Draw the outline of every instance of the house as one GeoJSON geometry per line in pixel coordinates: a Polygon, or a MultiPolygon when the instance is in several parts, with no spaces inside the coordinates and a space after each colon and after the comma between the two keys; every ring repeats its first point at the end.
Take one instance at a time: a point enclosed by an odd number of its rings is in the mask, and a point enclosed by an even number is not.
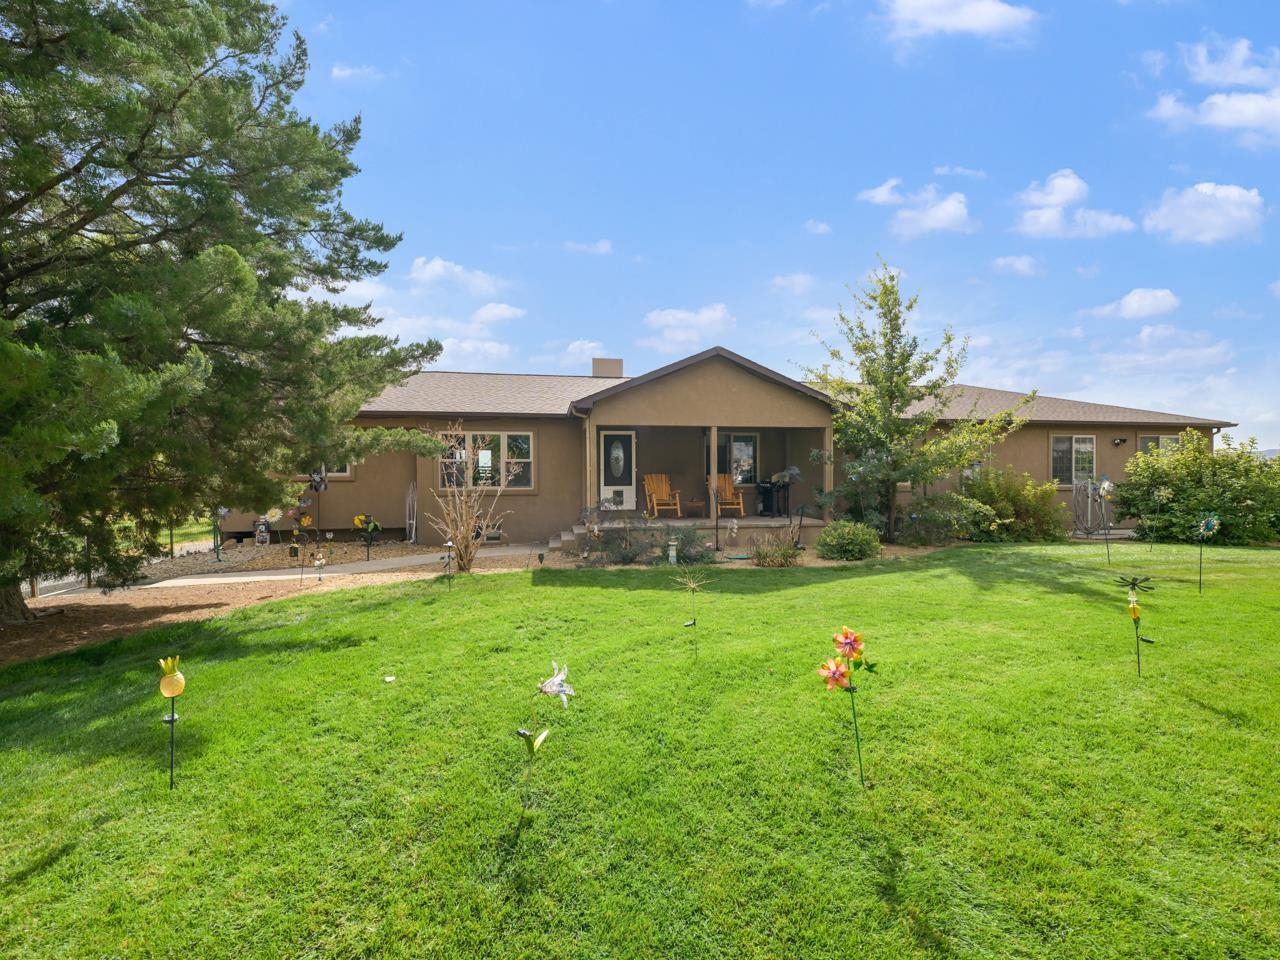
{"type": "MultiPolygon", "coordinates": [[[[460,433],[482,444],[470,466],[461,447],[435,460],[396,451],[327,471],[327,489],[312,496],[310,512],[320,529],[347,530],[356,513],[374,514],[390,533],[416,527],[419,542],[434,543],[440,539],[427,522],[437,505],[433,495],[456,483],[488,485],[498,473],[509,478],[502,499],[504,537],[513,542],[554,541],[592,509],[604,516],[638,516],[646,508],[645,474],[665,474],[680,497],[680,518],[714,522],[718,502],[708,488],[708,478],[728,473],[734,495],[742,494],[742,524],[783,525],[803,507],[810,539],[825,517],[815,493],[834,486],[832,417],[827,395],[722,347],[714,347],[639,376],[625,377],[621,359],[595,359],[591,376],[424,371],[385,391],[362,408],[356,423],[460,433]],[[769,482],[789,471],[786,487],[769,482]]],[[[1058,480],[1064,497],[1069,497],[1072,482],[1109,475],[1119,481],[1129,454],[1148,445],[1166,443],[1188,425],[1211,435],[1229,423],[1041,396],[1029,411],[1029,423],[993,452],[990,463],[1058,480]]],[[[952,417],[995,414],[1016,405],[1022,395],[1006,391],[955,386],[945,412],[952,417]]],[[[225,532],[249,531],[255,517],[238,511],[227,518],[225,532]]]]}

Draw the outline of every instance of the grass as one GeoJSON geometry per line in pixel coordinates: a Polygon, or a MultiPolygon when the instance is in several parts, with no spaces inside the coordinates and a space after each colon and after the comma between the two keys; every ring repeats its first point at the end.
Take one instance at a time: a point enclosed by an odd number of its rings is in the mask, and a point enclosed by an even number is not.
{"type": "Polygon", "coordinates": [[[688,598],[666,571],[510,573],[320,595],[254,608],[220,620],[176,626],[0,673],[0,955],[25,957],[856,957],[1273,958],[1280,954],[1279,662],[1274,622],[1280,602],[1280,552],[1207,549],[1205,595],[1197,596],[1195,548],[1117,545],[1108,569],[1100,545],[954,549],[909,562],[869,562],[850,569],[715,570],[687,630],[688,598]],[[844,623],[862,631],[879,674],[860,677],[859,715],[871,792],[859,790],[845,694],[825,692],[815,670],[844,623]],[[181,652],[188,691],[178,702],[178,790],[169,794],[157,657],[181,652]],[[1120,572],[1156,577],[1144,604],[1144,678],[1137,679],[1120,572]],[[536,759],[529,816],[521,808],[525,747],[513,734],[534,708],[551,733],[536,759]],[[572,706],[531,695],[554,660],[571,665],[572,706]]]}

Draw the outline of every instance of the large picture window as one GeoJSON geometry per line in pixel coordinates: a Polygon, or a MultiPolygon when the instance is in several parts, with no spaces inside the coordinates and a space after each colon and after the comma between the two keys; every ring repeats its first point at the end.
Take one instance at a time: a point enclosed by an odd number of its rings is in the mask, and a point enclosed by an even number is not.
{"type": "Polygon", "coordinates": [[[470,433],[465,437],[457,436],[450,438],[450,447],[440,458],[440,487],[468,486],[477,487],[498,486],[504,476],[507,488],[531,489],[533,485],[533,453],[532,434],[525,432],[470,433]]]}
{"type": "MultiPolygon", "coordinates": [[[[759,438],[759,434],[722,432],[717,434],[717,462],[719,472],[730,474],[735,485],[749,485],[757,483],[759,438]]],[[[710,474],[710,452],[708,447],[706,455],[706,472],[710,474]]]]}
{"type": "Polygon", "coordinates": [[[1176,446],[1178,442],[1178,435],[1149,435],[1138,437],[1138,448],[1139,452],[1147,453],[1156,448],[1165,449],[1176,446]]]}
{"type": "Polygon", "coordinates": [[[1051,467],[1054,482],[1060,485],[1068,485],[1093,481],[1095,474],[1095,459],[1096,442],[1094,436],[1052,436],[1051,467]]]}

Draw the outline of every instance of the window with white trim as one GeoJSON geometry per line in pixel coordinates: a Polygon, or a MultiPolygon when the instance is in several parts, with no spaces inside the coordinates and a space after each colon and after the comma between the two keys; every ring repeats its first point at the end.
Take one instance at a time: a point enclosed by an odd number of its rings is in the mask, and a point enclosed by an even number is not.
{"type": "Polygon", "coordinates": [[[533,485],[533,451],[532,434],[527,432],[470,433],[465,440],[459,436],[449,437],[450,446],[440,457],[440,487],[466,486],[477,487],[499,486],[499,477],[505,477],[505,487],[517,489],[531,489],[533,485]]]}
{"type": "Polygon", "coordinates": [[[1056,435],[1051,438],[1051,469],[1054,482],[1060,485],[1067,485],[1092,481],[1095,475],[1096,457],[1096,440],[1095,436],[1071,435],[1056,435]]]}
{"type": "Polygon", "coordinates": [[[1149,435],[1138,437],[1138,451],[1145,453],[1154,449],[1167,449],[1176,446],[1178,442],[1178,435],[1149,435]]]}

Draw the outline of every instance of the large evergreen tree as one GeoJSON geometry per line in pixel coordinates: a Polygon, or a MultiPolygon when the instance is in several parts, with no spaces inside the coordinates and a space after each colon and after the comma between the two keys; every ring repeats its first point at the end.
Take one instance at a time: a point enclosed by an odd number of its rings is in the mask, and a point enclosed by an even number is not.
{"type": "Polygon", "coordinates": [[[833,492],[890,540],[894,534],[898,483],[921,485],[936,481],[980,459],[1021,424],[1017,408],[984,420],[948,414],[949,392],[965,362],[967,343],[957,343],[951,329],[945,329],[937,347],[926,348],[908,328],[918,297],[902,302],[898,275],[882,261],[866,288],[853,294],[859,312],[852,320],[841,310],[836,319],[844,345],[823,343],[831,360],[809,374],[833,400],[833,437],[846,471],[833,492]]]}
{"type": "Polygon", "coordinates": [[[308,67],[301,37],[281,45],[283,22],[271,5],[253,0],[26,0],[0,3],[0,619],[28,615],[17,586],[21,578],[85,567],[125,577],[151,545],[161,517],[221,504],[250,507],[284,500],[291,476],[323,460],[341,463],[393,445],[434,453],[436,440],[410,431],[356,430],[349,423],[364,400],[439,355],[439,343],[407,344],[370,332],[376,321],[366,308],[342,306],[307,296],[378,272],[398,237],[345,211],[339,201],[343,181],[357,171],[350,157],[359,135],[358,120],[323,131],[291,107],[308,67]],[[120,519],[141,521],[123,538],[120,519]]]}

